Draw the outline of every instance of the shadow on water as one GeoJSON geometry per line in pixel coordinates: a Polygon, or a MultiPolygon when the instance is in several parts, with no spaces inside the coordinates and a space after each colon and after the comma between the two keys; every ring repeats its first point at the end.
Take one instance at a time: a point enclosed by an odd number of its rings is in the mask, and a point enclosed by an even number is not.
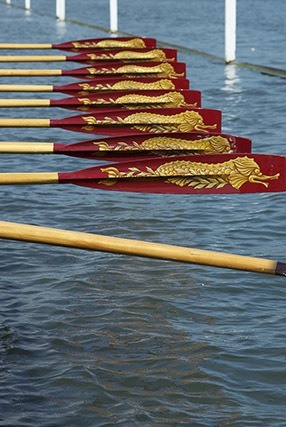
{"type": "MultiPolygon", "coordinates": [[[[47,423],[41,425],[54,425],[51,410],[57,413],[57,422],[78,426],[90,424],[92,420],[98,425],[140,425],[177,424],[200,426],[203,420],[210,424],[218,419],[232,420],[237,418],[237,405],[226,396],[218,378],[205,370],[203,365],[210,359],[215,359],[220,350],[203,337],[206,329],[215,326],[215,316],[200,313],[196,308],[197,303],[202,304],[202,286],[195,274],[187,270],[176,279],[177,274],[171,264],[151,261],[142,269],[142,261],[126,258],[118,260],[110,257],[111,267],[106,271],[105,260],[100,257],[95,268],[91,268],[91,256],[87,256],[85,267],[95,275],[88,277],[83,272],[66,274],[55,282],[52,276],[22,283],[14,297],[4,301],[2,314],[6,319],[1,331],[1,356],[6,368],[2,376],[7,385],[5,393],[1,398],[7,425],[13,421],[23,425],[34,425],[31,421],[47,417],[47,423]],[[119,268],[121,261],[129,265],[125,272],[119,268]],[[21,411],[24,406],[26,415],[21,411]],[[196,339],[201,334],[202,340],[196,339]]],[[[54,254],[47,258],[50,268],[55,268],[59,262],[54,254]]],[[[64,262],[72,262],[72,255],[63,253],[61,257],[64,262]]]]}

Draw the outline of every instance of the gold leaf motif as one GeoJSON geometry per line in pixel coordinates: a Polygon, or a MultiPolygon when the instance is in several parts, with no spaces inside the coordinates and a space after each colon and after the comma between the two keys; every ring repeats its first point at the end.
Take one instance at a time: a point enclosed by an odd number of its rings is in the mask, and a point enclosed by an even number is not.
{"type": "Polygon", "coordinates": [[[126,107],[127,108],[136,108],[136,106],[139,108],[145,107],[148,108],[148,106],[153,107],[177,107],[196,106],[196,104],[187,104],[182,94],[178,92],[172,92],[158,96],[151,96],[135,94],[128,94],[114,99],[112,98],[107,99],[99,98],[94,101],[89,98],[77,98],[79,102],[86,106],[95,105],[100,104],[98,105],[118,104],[126,107]]]}
{"type": "Polygon", "coordinates": [[[92,68],[87,68],[87,72],[91,75],[102,74],[124,74],[132,77],[139,74],[143,76],[143,75],[150,76],[155,75],[159,75],[162,77],[183,77],[185,73],[176,73],[174,67],[169,63],[166,62],[159,65],[153,66],[147,67],[149,66],[131,65],[127,65],[127,64],[117,68],[96,68],[90,67],[92,68]]]}
{"type": "Polygon", "coordinates": [[[134,94],[130,94],[122,96],[116,99],[116,103],[121,103],[144,104],[155,103],[160,104],[164,104],[164,107],[177,107],[196,106],[193,104],[187,104],[184,97],[182,93],[176,92],[169,92],[169,93],[158,96],[150,96],[134,94]]]}
{"type": "Polygon", "coordinates": [[[143,178],[160,177],[165,178],[165,182],[180,186],[180,187],[189,186],[198,189],[222,188],[228,184],[238,190],[246,183],[259,184],[268,187],[270,180],[278,179],[280,173],[271,176],[263,175],[259,166],[254,159],[246,156],[236,158],[225,162],[212,164],[200,162],[181,160],[170,162],[160,165],[157,169],[153,170],[149,167],[145,167],[145,170],[133,167],[129,168],[127,172],[121,172],[115,167],[100,168],[102,172],[106,172],[109,178],[113,178],[115,183],[118,178],[143,178]]]}
{"type": "MultiPolygon", "coordinates": [[[[93,61],[98,60],[151,60],[161,62],[166,61],[167,59],[165,52],[159,49],[155,49],[145,52],[121,51],[114,54],[110,53],[101,54],[97,54],[91,53],[86,55],[93,61]]],[[[170,59],[167,61],[173,61],[176,59],[174,58],[170,59]]]]}
{"type": "Polygon", "coordinates": [[[219,135],[195,140],[191,140],[179,138],[160,136],[162,137],[152,137],[148,138],[139,145],[136,141],[132,141],[132,145],[123,142],[118,142],[115,146],[104,141],[92,142],[101,150],[130,151],[147,150],[151,151],[166,150],[182,150],[200,152],[202,151],[208,153],[231,153],[232,151],[229,141],[225,138],[219,135]]]}
{"type": "Polygon", "coordinates": [[[86,94],[90,91],[94,91],[99,90],[99,91],[106,90],[161,90],[170,90],[175,89],[175,85],[171,80],[165,79],[159,79],[158,81],[145,83],[132,80],[125,80],[119,81],[113,84],[104,84],[106,85],[101,84],[91,85],[88,83],[79,83],[79,85],[86,93],[82,92],[82,94],[86,94]]]}
{"type": "Polygon", "coordinates": [[[146,46],[144,40],[138,38],[134,38],[134,39],[122,41],[123,40],[109,39],[103,40],[96,42],[97,41],[89,42],[72,42],[73,46],[78,49],[80,48],[84,48],[88,49],[93,48],[120,48],[124,47],[128,48],[145,48],[146,46]]]}
{"type": "Polygon", "coordinates": [[[87,123],[88,125],[81,128],[88,131],[90,131],[94,130],[94,126],[97,125],[116,125],[120,124],[121,119],[115,120],[111,118],[106,117],[102,120],[98,120],[93,116],[89,116],[87,117],[83,117],[83,118],[87,123]]]}
{"type": "Polygon", "coordinates": [[[141,129],[153,132],[157,132],[162,131],[162,127],[165,128],[169,127],[171,132],[179,131],[184,132],[188,132],[193,130],[206,131],[209,129],[215,129],[217,125],[204,125],[202,116],[198,112],[194,111],[187,111],[174,115],[170,116],[144,112],[135,113],[129,116],[124,119],[124,123],[129,124],[134,124],[134,128],[141,130],[141,129]],[[138,124],[143,124],[143,127],[138,124]]]}
{"type": "Polygon", "coordinates": [[[218,125],[204,125],[202,116],[197,111],[186,111],[172,116],[143,112],[133,113],[123,119],[118,116],[117,120],[106,117],[102,120],[96,120],[95,116],[82,117],[89,124],[102,124],[100,125],[111,124],[115,125],[118,124],[124,125],[126,124],[131,125],[131,128],[146,132],[151,132],[155,133],[164,132],[175,132],[179,131],[184,132],[188,132],[193,130],[197,130],[206,132],[210,129],[215,129],[218,125]]]}
{"type": "Polygon", "coordinates": [[[195,140],[187,140],[179,138],[167,137],[156,137],[150,138],[144,141],[141,145],[142,149],[155,150],[165,149],[180,150],[187,150],[202,151],[212,153],[231,153],[231,147],[229,142],[226,138],[219,136],[212,136],[212,137],[195,140]]]}
{"type": "Polygon", "coordinates": [[[170,80],[164,79],[162,79],[155,82],[146,82],[148,83],[134,81],[130,80],[121,81],[117,82],[111,86],[110,84],[110,89],[117,90],[136,90],[134,89],[143,90],[168,90],[175,89],[175,87],[174,83],[170,80]]]}

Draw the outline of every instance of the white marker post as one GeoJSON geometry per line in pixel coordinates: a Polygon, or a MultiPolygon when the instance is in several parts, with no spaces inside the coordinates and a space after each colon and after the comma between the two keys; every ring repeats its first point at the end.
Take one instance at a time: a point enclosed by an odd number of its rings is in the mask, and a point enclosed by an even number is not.
{"type": "Polygon", "coordinates": [[[26,10],[30,10],[31,8],[31,1],[29,0],[25,0],[25,8],[26,10]]]}
{"type": "Polygon", "coordinates": [[[236,57],[236,0],[225,0],[225,62],[228,63],[234,61],[236,57]]]}
{"type": "Polygon", "coordinates": [[[113,33],[118,31],[118,4],[117,0],[110,0],[110,32],[113,33]]]}
{"type": "Polygon", "coordinates": [[[65,19],[65,0],[56,0],[56,16],[59,20],[64,21],[65,19]]]}

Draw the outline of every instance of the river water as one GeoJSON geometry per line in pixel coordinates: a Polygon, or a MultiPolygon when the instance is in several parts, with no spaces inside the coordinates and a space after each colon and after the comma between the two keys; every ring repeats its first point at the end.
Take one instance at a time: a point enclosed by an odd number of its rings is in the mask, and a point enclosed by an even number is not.
{"type": "MultiPolygon", "coordinates": [[[[285,278],[214,268],[2,240],[0,248],[0,355],[1,361],[0,426],[258,426],[285,427],[286,376],[285,371],[285,278]]],[[[1,220],[179,245],[285,261],[285,194],[203,196],[161,195],[107,192],[74,186],[1,186],[1,220]]],[[[285,120],[286,105],[285,80],[179,52],[179,60],[186,63],[192,89],[202,90],[203,107],[222,109],[224,132],[252,138],[254,152],[286,155],[285,120]]],[[[119,29],[124,32],[153,37],[223,57],[223,1],[134,1],[120,0],[119,29]]],[[[42,0],[32,3],[38,12],[25,13],[19,0],[12,2],[15,8],[0,2],[0,33],[2,42],[54,43],[93,37],[105,37],[106,33],[91,26],[108,27],[108,1],[67,2],[68,23],[56,22],[51,4],[42,0]],[[75,20],[90,24],[85,27],[75,20]]],[[[285,69],[285,0],[240,0],[238,6],[237,60],[285,69]]],[[[70,171],[94,165],[91,161],[55,156],[1,155],[1,171],[70,171]]],[[[57,129],[14,129],[1,129],[1,141],[56,141],[68,144],[89,138],[85,135],[57,129]]],[[[1,109],[1,117],[68,117],[67,111],[56,109],[7,109],[1,109]]],[[[66,84],[76,80],[60,78],[15,78],[1,78],[1,84],[66,84]]],[[[35,68],[76,68],[78,64],[36,64],[35,68]]],[[[36,98],[36,94],[6,93],[2,98],[36,98]]],[[[42,98],[61,98],[65,95],[40,94],[42,98]]],[[[2,64],[1,68],[11,68],[11,64],[2,64]]]]}

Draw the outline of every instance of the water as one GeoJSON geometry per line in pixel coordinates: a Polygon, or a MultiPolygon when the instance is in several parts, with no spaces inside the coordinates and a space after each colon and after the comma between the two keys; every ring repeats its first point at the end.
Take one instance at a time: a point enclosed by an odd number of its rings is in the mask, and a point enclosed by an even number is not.
{"type": "MultiPolygon", "coordinates": [[[[0,264],[1,305],[0,320],[0,353],[1,363],[0,426],[178,426],[285,426],[285,278],[227,270],[25,243],[2,241],[0,264]]],[[[33,224],[261,257],[285,261],[285,194],[267,194],[191,197],[107,192],[72,186],[43,186],[1,187],[1,220],[33,224]]],[[[252,138],[254,152],[285,154],[285,80],[267,76],[180,53],[180,60],[186,63],[192,88],[202,91],[203,106],[223,110],[223,131],[252,138]]],[[[122,31],[145,35],[223,56],[223,2],[193,1],[128,2],[121,0],[119,22],[122,31]]],[[[241,0],[238,5],[238,60],[285,68],[285,34],[282,21],[284,0],[267,1],[241,0]]],[[[106,36],[104,32],[72,23],[57,23],[52,17],[26,13],[22,9],[7,7],[3,2],[0,15],[1,41],[6,42],[56,42],[106,36]]],[[[89,161],[53,156],[2,155],[1,171],[68,171],[95,165],[89,161]]],[[[89,138],[85,135],[54,129],[11,129],[1,130],[2,141],[57,141],[69,143],[89,138]]],[[[108,4],[104,1],[79,3],[71,0],[67,4],[67,17],[97,25],[108,26],[108,4]]],[[[2,109],[0,117],[67,117],[67,111],[52,109],[2,109]]],[[[76,80],[32,78],[2,78],[1,83],[65,84],[76,80]]],[[[34,4],[37,9],[52,14],[49,3],[42,0],[34,4]]],[[[36,94],[3,94],[2,97],[35,97],[36,94]]],[[[68,64],[50,64],[49,68],[68,68],[68,64]]],[[[11,69],[11,63],[0,65],[11,69]]]]}

